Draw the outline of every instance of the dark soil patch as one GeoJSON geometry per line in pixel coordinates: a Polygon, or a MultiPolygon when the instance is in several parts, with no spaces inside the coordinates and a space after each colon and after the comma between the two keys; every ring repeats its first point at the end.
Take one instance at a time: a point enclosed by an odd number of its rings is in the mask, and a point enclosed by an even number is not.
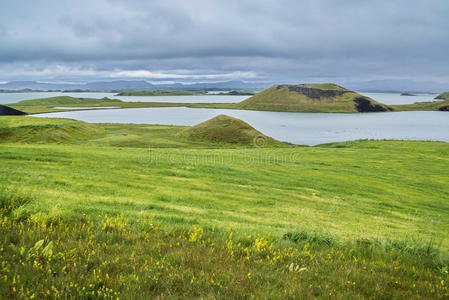
{"type": "Polygon", "coordinates": [[[17,110],[7,106],[1,105],[0,106],[0,116],[11,115],[9,116],[16,115],[27,115],[27,113],[17,110]]]}
{"type": "Polygon", "coordinates": [[[362,97],[358,97],[354,99],[354,101],[355,105],[358,112],[380,112],[391,111],[391,109],[387,107],[373,103],[369,99],[362,97]]]}
{"type": "Polygon", "coordinates": [[[301,85],[279,85],[278,84],[277,89],[288,88],[290,92],[291,91],[304,95],[310,98],[316,99],[323,98],[328,98],[340,96],[351,91],[329,90],[324,90],[322,89],[305,87],[301,85]]]}
{"type": "Polygon", "coordinates": [[[443,106],[438,109],[440,111],[449,111],[449,106],[443,106]]]}

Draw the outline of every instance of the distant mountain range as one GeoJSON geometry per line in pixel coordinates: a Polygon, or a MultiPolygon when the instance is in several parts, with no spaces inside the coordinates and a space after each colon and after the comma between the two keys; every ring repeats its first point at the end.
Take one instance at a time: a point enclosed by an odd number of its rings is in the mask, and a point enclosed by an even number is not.
{"type": "Polygon", "coordinates": [[[352,82],[341,83],[344,87],[353,90],[367,92],[401,92],[424,93],[439,93],[449,90],[449,84],[445,84],[429,81],[400,80],[374,80],[370,81],[352,82]]]}
{"type": "Polygon", "coordinates": [[[184,83],[164,84],[153,84],[146,81],[139,81],[135,80],[131,81],[121,80],[116,81],[103,81],[83,83],[78,84],[74,83],[53,83],[33,81],[13,81],[1,84],[0,85],[0,90],[19,90],[23,89],[42,90],[98,90],[102,91],[111,90],[129,90],[152,89],[178,89],[187,90],[210,89],[239,89],[262,89],[272,85],[265,83],[255,83],[239,81],[214,82],[204,83],[182,84],[184,83]]]}
{"type": "MultiPolygon", "coordinates": [[[[280,82],[263,83],[238,81],[212,82],[185,84],[181,83],[165,84],[153,84],[143,80],[117,80],[115,81],[104,81],[81,83],[58,83],[31,81],[13,81],[0,84],[0,90],[20,90],[24,89],[39,90],[83,90],[105,91],[155,89],[197,90],[225,90],[264,89],[280,82]]],[[[445,84],[428,81],[398,80],[375,80],[371,81],[349,82],[337,82],[341,85],[351,90],[367,92],[397,92],[428,93],[440,93],[449,90],[449,84],[445,84]]],[[[302,83],[300,81],[295,83],[302,83]]]]}

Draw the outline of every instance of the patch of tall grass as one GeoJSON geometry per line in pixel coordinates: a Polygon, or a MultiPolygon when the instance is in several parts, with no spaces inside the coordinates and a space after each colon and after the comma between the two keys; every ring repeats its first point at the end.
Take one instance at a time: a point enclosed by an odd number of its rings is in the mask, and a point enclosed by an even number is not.
{"type": "Polygon", "coordinates": [[[15,187],[12,187],[0,185],[0,215],[10,216],[12,212],[21,208],[31,203],[34,199],[32,193],[26,192],[22,190],[15,187]]]}
{"type": "Polygon", "coordinates": [[[238,232],[220,231],[195,225],[185,228],[167,228],[147,218],[130,220],[120,216],[107,216],[96,222],[88,220],[50,223],[35,219],[19,220],[3,215],[0,219],[0,298],[8,299],[57,298],[94,299],[137,299],[160,298],[177,299],[181,298],[226,299],[248,298],[267,299],[303,299],[307,298],[358,299],[363,298],[384,299],[413,298],[448,299],[448,265],[421,263],[422,256],[394,249],[388,251],[374,243],[346,243],[332,242],[316,233],[300,231],[283,236],[295,242],[290,246],[263,236],[240,236],[238,232]]]}

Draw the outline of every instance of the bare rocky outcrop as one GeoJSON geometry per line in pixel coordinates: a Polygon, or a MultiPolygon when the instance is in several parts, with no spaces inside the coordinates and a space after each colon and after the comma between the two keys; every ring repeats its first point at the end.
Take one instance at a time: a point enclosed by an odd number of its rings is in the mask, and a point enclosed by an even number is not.
{"type": "Polygon", "coordinates": [[[354,101],[355,105],[358,112],[383,112],[390,111],[392,110],[388,107],[377,104],[364,97],[358,97],[354,99],[354,101]]]}
{"type": "Polygon", "coordinates": [[[0,105],[0,116],[12,116],[23,115],[27,115],[27,113],[20,111],[10,107],[4,105],[0,105]]]}
{"type": "Polygon", "coordinates": [[[353,91],[345,90],[331,90],[315,88],[308,87],[300,84],[301,85],[278,85],[277,87],[278,89],[287,88],[290,90],[288,91],[296,92],[298,93],[314,99],[335,97],[343,95],[343,94],[352,92],[353,91]]]}

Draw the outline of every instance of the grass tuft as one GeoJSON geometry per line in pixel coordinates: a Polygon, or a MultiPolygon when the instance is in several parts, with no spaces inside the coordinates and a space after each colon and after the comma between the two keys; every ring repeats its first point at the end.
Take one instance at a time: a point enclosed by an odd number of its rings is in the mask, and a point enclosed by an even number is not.
{"type": "Polygon", "coordinates": [[[19,189],[5,186],[0,186],[0,215],[6,216],[10,216],[15,210],[23,207],[29,204],[34,201],[34,197],[29,193],[27,193],[19,189]]]}
{"type": "Polygon", "coordinates": [[[336,244],[336,241],[334,237],[328,236],[314,232],[302,230],[296,230],[294,231],[288,232],[283,235],[283,239],[291,241],[291,242],[299,244],[300,243],[304,244],[307,243],[311,243],[322,246],[332,246],[336,244]]]}

